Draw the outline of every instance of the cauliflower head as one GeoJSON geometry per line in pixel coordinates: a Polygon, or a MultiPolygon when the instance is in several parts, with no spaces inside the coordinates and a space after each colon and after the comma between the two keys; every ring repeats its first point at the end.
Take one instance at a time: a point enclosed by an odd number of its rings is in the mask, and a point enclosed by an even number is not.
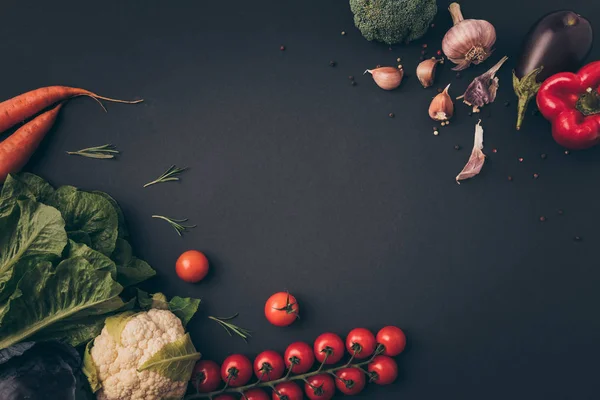
{"type": "Polygon", "coordinates": [[[375,40],[390,44],[403,42],[407,43],[421,37],[425,34],[437,12],[436,0],[350,0],[350,6],[354,16],[355,25],[366,39],[370,41],[375,40]]]}
{"type": "Polygon", "coordinates": [[[96,337],[91,348],[87,347],[84,369],[93,389],[99,389],[96,394],[98,400],[147,400],[178,399],[184,396],[195,361],[200,358],[184,329],[181,320],[169,310],[151,309],[140,313],[126,313],[108,319],[100,335],[96,337]],[[168,362],[173,357],[177,357],[172,363],[168,362]],[[181,355],[185,360],[183,365],[181,355]]]}

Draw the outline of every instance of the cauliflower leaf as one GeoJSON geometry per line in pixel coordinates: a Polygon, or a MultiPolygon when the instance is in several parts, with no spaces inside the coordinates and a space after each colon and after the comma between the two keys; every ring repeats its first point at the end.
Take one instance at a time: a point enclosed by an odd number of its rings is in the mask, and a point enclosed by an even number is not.
{"type": "Polygon", "coordinates": [[[97,370],[91,356],[91,349],[93,345],[93,341],[89,341],[85,348],[82,367],[82,371],[87,378],[91,389],[93,393],[96,393],[102,386],[99,379],[97,370]]]}
{"type": "Polygon", "coordinates": [[[197,352],[188,333],[175,341],[166,345],[162,348],[143,364],[138,370],[139,372],[147,370],[153,371],[173,381],[179,381],[183,382],[189,380],[191,374],[196,361],[200,359],[201,354],[197,352]]]}
{"type": "Polygon", "coordinates": [[[201,300],[192,298],[184,298],[177,296],[173,297],[169,302],[163,293],[155,293],[151,295],[144,291],[137,288],[137,300],[140,308],[144,310],[155,309],[165,309],[169,310],[177,316],[185,327],[197,311],[201,300]]]}

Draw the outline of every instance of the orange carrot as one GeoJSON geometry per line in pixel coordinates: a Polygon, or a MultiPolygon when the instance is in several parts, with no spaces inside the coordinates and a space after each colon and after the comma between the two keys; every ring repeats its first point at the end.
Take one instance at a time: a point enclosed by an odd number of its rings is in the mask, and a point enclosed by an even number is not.
{"type": "Polygon", "coordinates": [[[0,144],[0,183],[4,182],[8,174],[18,172],[23,168],[35,151],[47,133],[52,127],[62,106],[62,102],[55,107],[41,114],[25,124],[17,130],[0,144]]]}
{"type": "Polygon", "coordinates": [[[144,100],[127,101],[103,97],[84,89],[62,86],[51,86],[37,89],[20,95],[0,103],[0,133],[33,116],[45,109],[58,102],[77,96],[88,96],[98,100],[103,100],[113,102],[131,104],[142,102],[144,100]]]}

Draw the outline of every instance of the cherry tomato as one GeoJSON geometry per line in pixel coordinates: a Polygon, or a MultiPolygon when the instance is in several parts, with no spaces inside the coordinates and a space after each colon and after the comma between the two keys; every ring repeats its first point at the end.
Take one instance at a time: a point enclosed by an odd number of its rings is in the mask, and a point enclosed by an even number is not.
{"type": "Polygon", "coordinates": [[[290,382],[285,382],[281,383],[276,386],[272,396],[272,400],[303,400],[303,393],[299,386],[293,382],[289,381],[290,382]]]}
{"type": "Polygon", "coordinates": [[[221,367],[221,377],[224,382],[229,382],[229,387],[238,387],[243,386],[248,383],[252,376],[252,364],[246,356],[239,354],[234,354],[225,359],[221,367]]]}
{"type": "Polygon", "coordinates": [[[349,367],[351,368],[344,368],[336,372],[337,379],[335,380],[335,384],[339,391],[347,395],[354,395],[359,393],[365,388],[366,380],[365,373],[361,370],[357,368],[349,367]]]}
{"type": "Polygon", "coordinates": [[[317,361],[321,362],[325,361],[325,364],[334,364],[340,361],[344,355],[344,350],[345,348],[344,343],[338,335],[333,333],[325,333],[316,338],[314,345],[314,354],[317,361]]]}
{"type": "Polygon", "coordinates": [[[279,292],[272,295],[267,301],[265,305],[265,316],[270,323],[276,326],[283,327],[291,325],[298,317],[299,311],[299,306],[295,297],[289,293],[283,292],[279,292]]]}
{"type": "Polygon", "coordinates": [[[202,393],[206,393],[211,392],[217,389],[221,383],[220,368],[216,362],[208,360],[202,360],[197,362],[193,371],[191,381],[194,386],[196,386],[198,391],[202,393]]]}
{"type": "Polygon", "coordinates": [[[398,368],[397,364],[395,360],[387,356],[382,356],[380,355],[375,357],[373,361],[368,365],[368,371],[373,375],[371,378],[376,384],[381,385],[386,385],[390,384],[396,380],[398,375],[398,368]]]}
{"type": "Polygon", "coordinates": [[[271,381],[276,380],[282,377],[285,369],[284,361],[281,355],[274,351],[269,350],[261,353],[254,359],[254,374],[262,381],[271,381]]]}
{"type": "Polygon", "coordinates": [[[222,394],[224,395],[220,395],[214,398],[214,400],[237,400],[235,399],[237,398],[232,395],[226,394],[222,394]]]}
{"type": "Polygon", "coordinates": [[[349,333],[346,339],[346,349],[351,355],[354,353],[356,359],[365,359],[371,356],[375,352],[376,346],[376,339],[372,332],[367,329],[361,328],[356,328],[349,333]]]}
{"type": "Polygon", "coordinates": [[[313,352],[313,348],[309,345],[303,342],[295,342],[288,346],[284,354],[285,363],[287,368],[292,368],[292,372],[296,374],[303,374],[309,371],[313,366],[315,358],[313,352]],[[292,358],[295,362],[292,367],[292,358]]]}
{"type": "Polygon", "coordinates": [[[207,274],[209,270],[209,264],[205,255],[198,251],[192,249],[181,254],[176,263],[176,272],[179,278],[187,282],[194,283],[201,281],[207,274]]]}
{"type": "Polygon", "coordinates": [[[394,357],[400,354],[404,350],[406,343],[406,338],[404,333],[401,329],[394,326],[388,326],[381,329],[378,333],[376,337],[377,342],[386,348],[382,354],[387,356],[394,357]]]}
{"type": "Polygon", "coordinates": [[[334,396],[335,392],[335,384],[332,377],[327,374],[321,374],[307,378],[308,383],[305,383],[305,392],[307,396],[311,400],[329,400],[334,396]]]}
{"type": "Polygon", "coordinates": [[[269,400],[269,395],[266,394],[263,390],[259,389],[252,389],[244,393],[244,397],[243,395],[242,399],[249,400],[269,400]]]}

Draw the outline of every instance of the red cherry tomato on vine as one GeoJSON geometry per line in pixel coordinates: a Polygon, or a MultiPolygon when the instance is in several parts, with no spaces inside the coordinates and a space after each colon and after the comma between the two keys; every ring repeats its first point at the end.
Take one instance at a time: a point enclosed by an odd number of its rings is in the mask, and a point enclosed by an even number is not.
{"type": "Polygon", "coordinates": [[[292,372],[296,374],[303,374],[309,371],[313,366],[315,358],[313,352],[313,348],[309,345],[303,342],[296,342],[289,345],[285,351],[284,356],[285,363],[287,368],[292,368],[292,372]],[[292,358],[296,362],[292,367],[292,358]]]}
{"type": "Polygon", "coordinates": [[[341,360],[344,355],[345,346],[343,341],[337,334],[331,333],[325,333],[316,338],[314,345],[314,354],[317,361],[321,362],[325,362],[326,365],[335,364],[341,360]]]}
{"type": "Polygon", "coordinates": [[[387,385],[393,383],[397,379],[398,373],[398,368],[397,364],[395,360],[387,356],[382,356],[380,355],[375,357],[373,361],[368,365],[368,371],[373,374],[372,381],[379,385],[387,385]]]}
{"type": "Polygon", "coordinates": [[[270,323],[276,326],[281,327],[289,326],[298,318],[299,312],[299,306],[296,299],[293,295],[285,292],[279,292],[272,295],[267,301],[265,305],[265,316],[270,323]]]}
{"type": "Polygon", "coordinates": [[[252,389],[244,393],[244,396],[242,396],[242,399],[247,400],[269,400],[269,395],[268,395],[261,389],[252,389]]]}
{"type": "Polygon", "coordinates": [[[388,326],[381,329],[378,333],[376,337],[377,342],[386,348],[382,354],[387,356],[394,357],[400,354],[404,350],[406,343],[406,338],[404,333],[401,329],[394,326],[388,326]]]}
{"type": "Polygon", "coordinates": [[[336,372],[337,379],[335,381],[336,386],[339,391],[347,395],[354,395],[359,393],[365,388],[366,380],[365,373],[361,370],[357,368],[350,367],[348,368],[344,368],[336,372]]]}
{"type": "Polygon", "coordinates": [[[299,386],[293,382],[289,381],[285,382],[279,384],[275,386],[275,391],[273,392],[272,399],[275,400],[303,400],[303,393],[299,386]]]}
{"type": "Polygon", "coordinates": [[[234,354],[225,359],[221,367],[221,377],[224,382],[229,382],[229,387],[238,387],[243,386],[248,383],[252,376],[252,364],[246,356],[239,354],[234,354]]]}
{"type": "Polygon", "coordinates": [[[197,362],[193,370],[191,381],[200,393],[206,393],[211,392],[217,389],[221,383],[220,368],[216,362],[208,360],[202,360],[197,362]]]}
{"type": "Polygon", "coordinates": [[[346,339],[346,349],[351,355],[354,354],[356,359],[365,359],[371,356],[375,351],[377,342],[373,333],[367,329],[361,328],[356,328],[350,331],[346,339]]]}
{"type": "Polygon", "coordinates": [[[176,263],[176,272],[179,278],[187,282],[194,283],[201,281],[207,274],[209,270],[209,265],[208,260],[204,254],[195,250],[190,250],[181,254],[176,263]]]}
{"type": "Polygon", "coordinates": [[[321,374],[311,377],[307,378],[307,383],[305,383],[305,392],[307,396],[310,400],[330,400],[334,396],[335,392],[335,384],[332,377],[327,374],[321,374]]]}
{"type": "Polygon", "coordinates": [[[224,395],[220,395],[214,398],[214,400],[236,400],[236,398],[232,395],[226,394],[222,394],[224,395]]]}
{"type": "Polygon", "coordinates": [[[267,350],[259,354],[254,361],[254,372],[257,378],[264,382],[276,380],[282,377],[285,369],[284,361],[281,355],[276,352],[271,350],[267,350]]]}

